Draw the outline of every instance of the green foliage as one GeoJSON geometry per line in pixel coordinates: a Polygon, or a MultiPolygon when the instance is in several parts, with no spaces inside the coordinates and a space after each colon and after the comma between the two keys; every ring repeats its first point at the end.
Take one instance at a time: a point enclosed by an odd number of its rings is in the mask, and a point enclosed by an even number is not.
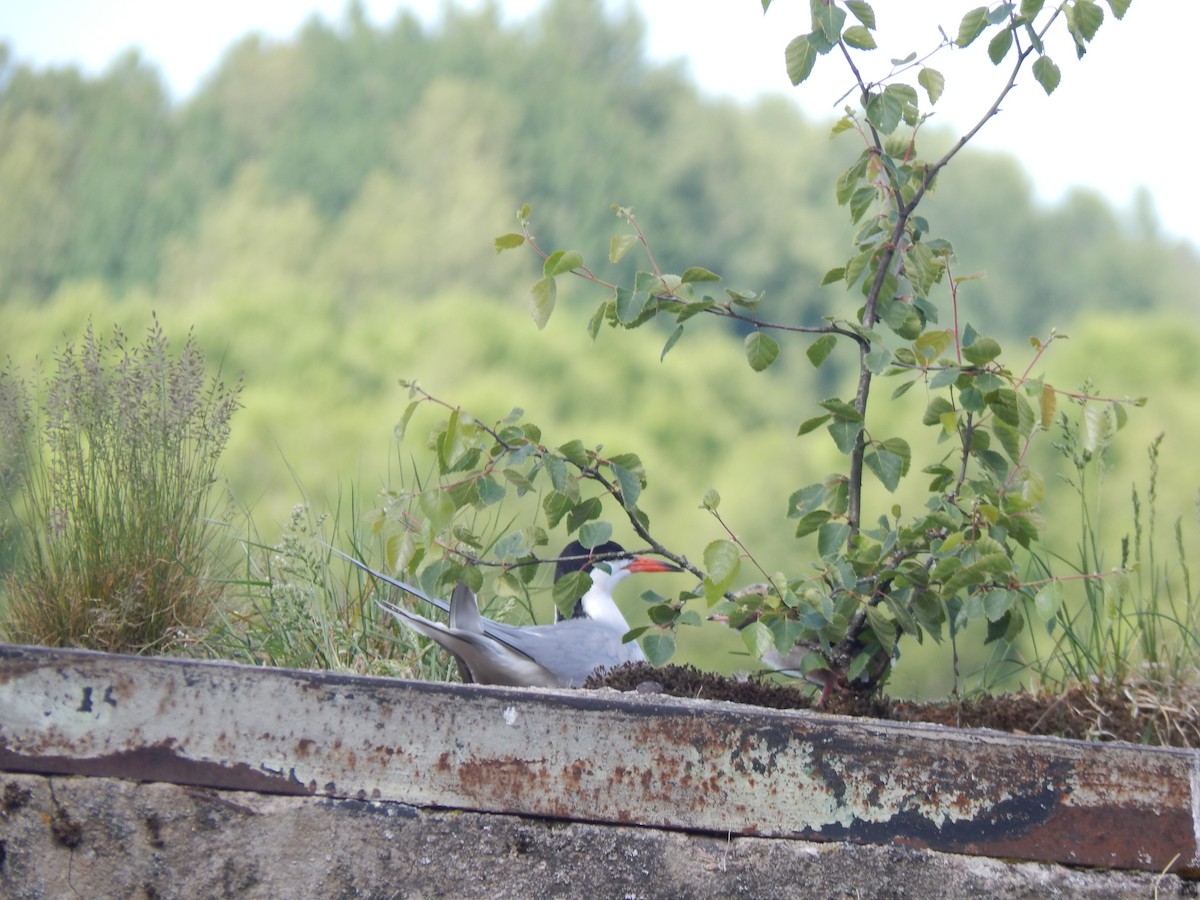
{"type": "Polygon", "coordinates": [[[157,73],[129,54],[118,59],[101,78],[89,82],[71,69],[40,75],[0,60],[0,196],[4,197],[0,221],[0,296],[46,296],[67,278],[101,278],[120,288],[148,281],[156,275],[161,235],[180,224],[180,212],[171,181],[163,177],[171,147],[168,104],[157,73]]]}
{"type": "MultiPolygon", "coordinates": [[[[245,576],[230,583],[224,603],[214,612],[220,620],[193,652],[259,665],[445,680],[452,676],[454,665],[437,652],[437,647],[404,629],[389,634],[381,627],[379,611],[360,570],[348,570],[331,565],[328,543],[333,539],[348,547],[357,547],[361,535],[355,530],[344,536],[326,536],[330,516],[313,516],[307,503],[294,506],[278,542],[267,546],[253,533],[246,537],[245,576]]],[[[352,494],[347,520],[356,524],[362,515],[352,494]]]]}
{"type": "Polygon", "coordinates": [[[222,536],[210,493],[240,388],[206,381],[204,357],[190,336],[177,358],[172,357],[162,330],[156,321],[141,346],[129,347],[118,328],[108,346],[88,328],[81,347],[69,344],[58,356],[55,374],[38,400],[11,368],[0,379],[0,427],[9,467],[18,481],[6,491],[13,518],[20,528],[19,559],[5,575],[1,624],[8,639],[57,646],[81,646],[112,651],[160,652],[195,641],[222,589],[211,576],[222,536]]]}
{"type": "MultiPolygon", "coordinates": [[[[1018,375],[1004,362],[1001,342],[960,321],[957,290],[964,279],[948,277],[956,258],[950,242],[930,236],[930,225],[916,209],[974,130],[938,159],[925,160],[916,147],[924,116],[917,90],[900,79],[916,56],[894,61],[889,78],[868,84],[851,64],[860,89],[857,110],[849,106],[834,134],[857,134],[865,148],[837,181],[837,197],[856,228],[852,257],[825,277],[861,297],[853,316],[828,316],[825,326],[802,328],[761,318],[763,293],[726,289],[726,301],[696,292],[695,281],[664,272],[631,209],[613,207],[631,231],[608,241],[610,261],[641,244],[647,266],[623,284],[596,276],[577,251],[544,250],[532,233],[528,204],[517,215],[522,232],[497,238],[497,249],[527,247],[543,259],[542,276],[532,287],[534,322],[544,328],[554,309],[558,277],[574,274],[606,292],[588,327],[594,337],[603,325],[630,330],[662,318],[673,318],[676,326],[662,354],[675,345],[691,321],[701,315],[745,323],[752,328],[745,341],[747,361],[756,373],[768,368],[780,354],[771,332],[812,332],[820,337],[808,357],[817,366],[827,363],[838,335],[858,350],[858,376],[853,396],[822,400],[825,413],[802,424],[802,436],[824,427],[846,460],[844,469],[793,493],[787,514],[798,519],[797,537],[816,536],[817,575],[769,575],[736,536],[708,544],[701,569],[655,538],[635,499],[645,482],[613,478],[617,465],[573,442],[574,451],[560,456],[540,443],[541,431],[516,412],[494,427],[480,427],[477,442],[442,460],[442,473],[459,476],[438,495],[451,498],[445,515],[432,522],[405,517],[397,524],[423,548],[443,551],[442,578],[463,579],[489,549],[473,532],[453,529],[455,510],[480,509],[478,492],[463,488],[502,473],[521,491],[536,491],[536,478],[545,471],[547,527],[566,519],[568,533],[603,514],[606,501],[613,501],[638,536],[700,578],[700,588],[657,603],[649,615],[660,630],[681,622],[684,602],[702,595],[710,606],[724,599],[738,607],[737,620],[753,623],[746,644],[761,655],[773,631],[820,646],[820,663],[844,687],[874,689],[886,679],[904,638],[954,636],[973,622],[986,622],[989,641],[1010,640],[1022,630],[1020,554],[1038,542],[1042,528],[1038,510],[1045,479],[1024,463],[1030,445],[1055,415],[1056,390],[1029,373],[1050,344],[1034,340],[1032,361],[1018,375]],[[873,378],[897,378],[896,398],[919,384],[930,399],[920,421],[936,429],[944,448],[921,468],[931,478],[922,511],[905,519],[898,504],[879,516],[864,508],[864,479],[869,472],[888,493],[895,493],[914,460],[909,440],[877,430],[867,416],[873,378]],[[763,590],[734,595],[730,590],[743,553],[767,578],[763,590]],[[939,303],[935,290],[948,281],[948,303],[939,303]],[[519,478],[506,467],[520,460],[519,478]]],[[[996,27],[986,51],[995,65],[1017,48],[1011,76],[980,120],[982,127],[1014,87],[1017,75],[1032,54],[1044,58],[1042,39],[1061,13],[1003,4],[968,11],[953,43],[963,48],[996,27]]],[[[792,82],[804,82],[821,56],[838,46],[846,57],[873,48],[874,14],[866,2],[851,9],[860,24],[843,34],[847,12],[834,2],[813,2],[812,31],[793,40],[784,54],[792,82]]],[[[1126,419],[1123,403],[1084,395],[1083,453],[1094,453],[1126,419]]],[[[1100,23],[1084,0],[1068,8],[1067,25],[1079,46],[1093,39],[1100,23]]],[[[534,519],[521,530],[520,551],[529,554],[549,537],[534,519]]],[[[922,67],[916,79],[932,103],[945,82],[922,67]]],[[[430,439],[440,446],[458,436],[459,410],[453,408],[445,432],[430,439]]],[[[710,494],[700,505],[728,531],[710,494]]],[[[438,401],[419,390],[413,403],[438,401]]],[[[718,278],[705,267],[703,283],[718,278]]]]}

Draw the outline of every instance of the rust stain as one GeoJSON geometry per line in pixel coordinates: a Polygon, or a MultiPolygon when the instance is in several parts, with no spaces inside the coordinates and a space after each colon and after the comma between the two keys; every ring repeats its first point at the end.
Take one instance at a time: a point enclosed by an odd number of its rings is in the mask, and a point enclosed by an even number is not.
{"type": "Polygon", "coordinates": [[[46,774],[66,774],[114,777],[147,782],[157,781],[202,787],[213,787],[276,794],[309,794],[314,792],[287,775],[257,770],[242,763],[227,765],[188,759],[177,754],[170,742],[115,752],[101,756],[85,758],[57,755],[25,755],[12,752],[6,745],[0,745],[0,770],[46,774]]]}
{"type": "Polygon", "coordinates": [[[597,694],[427,684],[171,660],[147,660],[0,646],[0,689],[22,705],[19,727],[0,720],[0,768],[47,773],[95,774],[264,792],[398,800],[408,803],[602,822],[633,822],[692,831],[905,845],[965,853],[1159,871],[1179,853],[1178,869],[1198,868],[1192,812],[1193,782],[1200,783],[1198,756],[1174,751],[1138,752],[1037,739],[1023,740],[944,729],[851,722],[830,716],[597,694]]]}

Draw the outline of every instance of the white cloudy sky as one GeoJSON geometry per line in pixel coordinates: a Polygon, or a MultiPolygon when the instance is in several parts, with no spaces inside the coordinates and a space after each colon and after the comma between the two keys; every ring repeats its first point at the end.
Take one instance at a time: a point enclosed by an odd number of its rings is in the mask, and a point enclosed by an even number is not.
{"type": "MultiPolygon", "coordinates": [[[[1069,44],[1050,44],[1049,51],[1063,71],[1063,83],[1050,99],[1029,77],[981,135],[977,145],[1006,149],[1019,156],[1033,176],[1039,195],[1051,201],[1075,184],[1102,190],[1119,208],[1127,208],[1139,184],[1149,189],[1165,229],[1200,246],[1200,218],[1196,214],[1197,190],[1191,164],[1195,131],[1189,55],[1182,51],[1200,32],[1200,4],[1185,0],[1135,0],[1124,21],[1107,18],[1086,58],[1078,63],[1069,44]]],[[[73,63],[92,73],[101,71],[122,50],[134,46],[159,67],[176,98],[186,97],[218,62],[225,46],[251,31],[286,39],[314,14],[336,22],[344,12],[345,0],[210,0],[202,4],[178,4],[149,0],[8,0],[0,6],[0,35],[20,61],[40,65],[73,63]]],[[[809,29],[807,1],[777,0],[764,17],[760,0],[606,0],[612,8],[633,4],[648,21],[648,51],[657,60],[683,59],[704,91],[746,98],[764,91],[790,92],[810,113],[827,114],[848,85],[836,58],[822,60],[816,77],[799,91],[788,85],[782,52],[790,38],[809,29]]],[[[863,75],[884,75],[888,58],[934,47],[939,23],[953,36],[962,13],[982,0],[874,0],[881,34],[897,38],[876,51],[877,67],[863,75]],[[921,19],[921,28],[910,24],[905,17],[921,19]]],[[[960,129],[969,127],[982,111],[976,85],[999,87],[1004,73],[991,67],[980,46],[942,54],[930,63],[947,74],[947,93],[936,109],[940,117],[960,129]]],[[[398,9],[411,9],[430,22],[437,19],[444,0],[363,0],[369,19],[382,25],[392,21],[398,9]]],[[[526,17],[540,6],[540,0],[501,0],[500,4],[512,21],[526,17]]],[[[460,0],[459,6],[477,7],[480,0],[460,0]]]]}

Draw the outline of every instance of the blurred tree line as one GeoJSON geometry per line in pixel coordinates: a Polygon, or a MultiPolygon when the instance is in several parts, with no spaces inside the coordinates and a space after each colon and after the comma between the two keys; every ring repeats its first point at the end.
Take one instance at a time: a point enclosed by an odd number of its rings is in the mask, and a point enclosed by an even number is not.
{"type": "MultiPolygon", "coordinates": [[[[811,323],[829,308],[817,287],[824,272],[842,258],[850,228],[826,188],[845,165],[846,145],[828,141],[828,123],[810,121],[783,96],[742,105],[701,95],[678,66],[652,65],[645,57],[642,23],[632,11],[610,18],[598,0],[557,0],[523,25],[507,26],[493,4],[473,13],[448,7],[440,24],[427,26],[405,11],[387,26],[374,26],[355,3],[335,25],[314,18],[293,40],[276,43],[250,36],[230,47],[214,74],[191,99],[173,106],[157,71],[129,52],[94,79],[69,69],[35,70],[13,63],[14,48],[0,47],[0,301],[46,302],[66,282],[96,281],[116,296],[134,290],[153,292],[162,304],[180,303],[213,289],[298,279],[330,292],[349,310],[382,295],[420,299],[460,284],[481,291],[514,291],[526,280],[511,261],[492,258],[489,238],[507,227],[519,203],[533,203],[544,247],[568,237],[583,247],[605,246],[614,226],[610,203],[633,203],[665,267],[699,263],[721,273],[737,288],[767,291],[772,319],[811,323]]],[[[1011,157],[975,153],[958,164],[928,211],[934,232],[954,236],[961,273],[987,268],[989,278],[972,286],[972,303],[986,308],[998,333],[1040,333],[1083,310],[1193,311],[1200,263],[1193,249],[1160,237],[1149,205],[1119,213],[1094,192],[1078,191],[1051,208],[1036,203],[1029,178],[1011,157]]]]}

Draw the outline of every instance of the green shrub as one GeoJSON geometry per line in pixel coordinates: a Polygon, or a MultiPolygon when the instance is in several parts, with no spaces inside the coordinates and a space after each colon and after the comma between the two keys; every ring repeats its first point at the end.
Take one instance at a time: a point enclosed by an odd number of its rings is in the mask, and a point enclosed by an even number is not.
{"type": "Polygon", "coordinates": [[[4,573],[0,628],[7,640],[56,646],[75,646],[118,652],[164,652],[194,639],[221,593],[222,584],[210,576],[217,546],[226,532],[214,514],[216,470],[241,389],[207,377],[204,358],[191,335],[175,357],[156,319],[141,346],[130,347],[119,328],[107,344],[89,326],[80,347],[69,343],[59,355],[53,375],[39,398],[9,365],[0,378],[0,419],[7,502],[16,549],[14,561],[4,573]]]}

